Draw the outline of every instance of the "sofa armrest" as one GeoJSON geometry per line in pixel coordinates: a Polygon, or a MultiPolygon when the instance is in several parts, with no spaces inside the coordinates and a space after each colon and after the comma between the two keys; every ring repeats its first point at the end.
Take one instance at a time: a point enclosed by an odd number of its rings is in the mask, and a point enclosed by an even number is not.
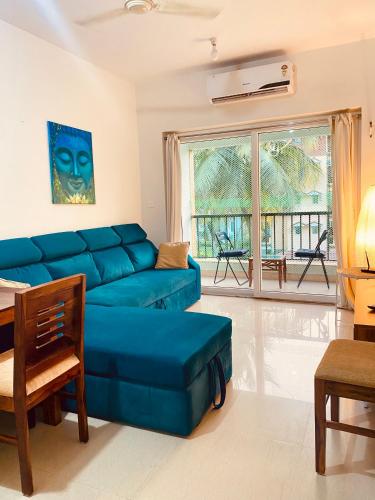
{"type": "Polygon", "coordinates": [[[197,299],[198,301],[201,297],[201,271],[200,266],[189,254],[188,259],[189,268],[194,269],[196,272],[196,277],[197,295],[197,299]]]}

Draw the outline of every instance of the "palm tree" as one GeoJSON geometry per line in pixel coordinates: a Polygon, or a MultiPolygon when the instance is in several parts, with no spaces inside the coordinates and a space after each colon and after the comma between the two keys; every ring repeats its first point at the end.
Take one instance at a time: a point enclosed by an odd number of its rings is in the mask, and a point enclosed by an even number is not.
{"type": "MultiPolygon", "coordinates": [[[[252,209],[251,176],[251,164],[248,147],[244,145],[207,148],[194,153],[195,202],[196,213],[214,214],[219,213],[249,213],[252,209]]],[[[275,141],[261,142],[260,149],[261,210],[261,212],[278,212],[293,211],[294,207],[299,204],[302,195],[315,186],[322,173],[321,165],[309,156],[291,139],[275,141]]]]}

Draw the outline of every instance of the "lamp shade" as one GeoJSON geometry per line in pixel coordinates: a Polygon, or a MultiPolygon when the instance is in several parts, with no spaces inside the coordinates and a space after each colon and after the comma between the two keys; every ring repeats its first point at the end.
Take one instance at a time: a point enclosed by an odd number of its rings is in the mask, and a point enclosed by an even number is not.
{"type": "Polygon", "coordinates": [[[373,184],[367,191],[362,204],[357,225],[356,240],[356,246],[358,258],[359,258],[361,263],[365,262],[366,254],[370,263],[371,268],[375,268],[375,187],[373,184]]]}

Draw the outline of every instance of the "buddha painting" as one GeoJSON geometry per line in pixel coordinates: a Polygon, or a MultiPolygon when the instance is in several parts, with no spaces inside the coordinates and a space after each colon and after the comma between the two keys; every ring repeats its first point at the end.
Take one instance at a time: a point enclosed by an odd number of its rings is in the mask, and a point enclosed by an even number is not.
{"type": "Polygon", "coordinates": [[[95,193],[93,169],[92,139],[90,132],[51,122],[48,122],[49,147],[52,195],[52,200],[54,204],[95,204],[95,193]]]}

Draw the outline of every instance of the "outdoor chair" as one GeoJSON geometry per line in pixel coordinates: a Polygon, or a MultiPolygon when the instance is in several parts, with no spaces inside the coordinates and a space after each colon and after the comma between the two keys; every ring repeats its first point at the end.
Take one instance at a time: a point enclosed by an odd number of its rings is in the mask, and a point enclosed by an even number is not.
{"type": "Polygon", "coordinates": [[[323,242],[327,239],[328,234],[328,230],[324,230],[319,239],[315,249],[300,249],[295,252],[296,257],[308,259],[308,262],[302,274],[298,283],[297,288],[299,288],[310,266],[314,259],[320,260],[323,270],[328,289],[330,288],[328,277],[325,265],[324,263],[325,253],[321,251],[321,246],[323,242]]]}
{"type": "Polygon", "coordinates": [[[241,286],[248,282],[249,278],[247,273],[240,259],[246,255],[250,251],[247,249],[236,249],[234,246],[227,233],[223,231],[215,233],[218,244],[219,250],[217,257],[217,264],[215,276],[214,280],[214,284],[220,283],[226,279],[228,268],[229,267],[232,272],[235,279],[239,286],[241,286]],[[244,282],[240,283],[230,262],[231,259],[239,260],[238,261],[247,279],[244,282]],[[217,276],[219,268],[220,263],[222,260],[226,261],[226,265],[224,277],[217,281],[217,276]]]}

